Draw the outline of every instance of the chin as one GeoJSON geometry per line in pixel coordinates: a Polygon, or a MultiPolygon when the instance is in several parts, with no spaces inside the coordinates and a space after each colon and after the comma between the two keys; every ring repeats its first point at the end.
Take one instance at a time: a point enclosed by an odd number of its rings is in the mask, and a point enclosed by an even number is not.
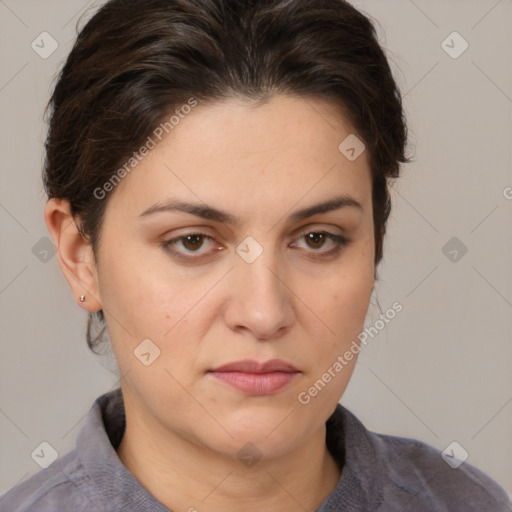
{"type": "Polygon", "coordinates": [[[274,454],[294,439],[302,431],[302,425],[297,424],[297,417],[292,406],[286,407],[279,404],[272,404],[265,405],[258,405],[241,407],[230,415],[223,416],[226,420],[225,427],[231,435],[237,444],[253,443],[269,454],[274,454]]]}
{"type": "Polygon", "coordinates": [[[268,436],[268,431],[264,432],[254,430],[241,433],[233,433],[233,438],[231,438],[224,443],[220,443],[210,447],[231,457],[239,459],[241,463],[247,467],[251,467],[256,464],[259,460],[269,460],[281,457],[292,451],[301,443],[301,439],[293,437],[289,435],[284,436],[280,435],[272,435],[268,436]]]}

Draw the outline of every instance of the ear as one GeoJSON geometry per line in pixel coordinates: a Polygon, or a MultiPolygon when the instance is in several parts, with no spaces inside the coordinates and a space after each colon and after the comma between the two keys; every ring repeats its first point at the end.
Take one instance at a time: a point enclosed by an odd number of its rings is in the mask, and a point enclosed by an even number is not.
{"type": "Polygon", "coordinates": [[[83,237],[78,230],[75,220],[71,214],[69,202],[65,200],[52,198],[47,202],[44,212],[45,221],[57,250],[59,265],[70,286],[78,305],[87,310],[93,312],[102,309],[97,276],[97,271],[94,261],[94,256],[90,242],[83,237]],[[85,296],[84,302],[79,301],[81,294],[85,296]]]}

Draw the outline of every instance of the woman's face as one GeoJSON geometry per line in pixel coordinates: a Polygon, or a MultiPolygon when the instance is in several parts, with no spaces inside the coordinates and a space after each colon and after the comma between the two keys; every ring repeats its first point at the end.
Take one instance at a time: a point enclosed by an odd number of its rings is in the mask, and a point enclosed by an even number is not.
{"type": "Polygon", "coordinates": [[[268,104],[256,107],[236,100],[207,105],[199,104],[114,188],[106,210],[98,255],[97,279],[99,295],[122,378],[126,408],[156,436],[171,433],[193,443],[232,456],[250,441],[263,456],[275,457],[290,451],[320,428],[333,411],[350,378],[356,358],[333,368],[362,330],[374,283],[374,237],[372,215],[371,175],[365,151],[356,160],[347,158],[338,147],[353,131],[334,106],[323,101],[276,95],[268,104]],[[300,212],[343,196],[358,206],[350,204],[307,216],[300,212]],[[212,371],[225,365],[245,361],[263,363],[280,359],[276,367],[254,368],[237,365],[231,371],[212,371]],[[196,205],[187,212],[170,208],[176,202],[196,205]],[[330,236],[346,239],[345,245],[330,236]]]}

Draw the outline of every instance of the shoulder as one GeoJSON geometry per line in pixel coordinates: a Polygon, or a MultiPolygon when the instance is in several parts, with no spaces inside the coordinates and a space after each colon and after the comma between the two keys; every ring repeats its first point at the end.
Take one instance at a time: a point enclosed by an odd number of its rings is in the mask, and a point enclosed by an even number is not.
{"type": "Polygon", "coordinates": [[[83,512],[95,510],[101,510],[94,505],[93,498],[88,491],[88,479],[79,459],[76,448],[57,459],[47,469],[42,469],[27,478],[12,488],[6,493],[0,497],[0,512],[54,512],[58,511],[75,512],[83,512]]]}
{"type": "Polygon", "coordinates": [[[426,443],[413,439],[374,433],[370,433],[377,449],[381,452],[395,489],[407,492],[410,496],[410,504],[417,504],[415,510],[422,505],[427,510],[462,510],[466,512],[479,511],[508,512],[512,510],[509,497],[503,489],[486,474],[466,461],[457,460],[452,450],[443,455],[442,451],[426,443]]]}
{"type": "Polygon", "coordinates": [[[342,454],[344,463],[336,500],[343,500],[342,494],[349,493],[353,498],[355,489],[359,489],[358,499],[362,500],[369,510],[383,512],[402,510],[449,512],[463,510],[467,512],[512,512],[510,498],[502,488],[486,474],[466,461],[455,460],[456,454],[451,451],[445,453],[427,443],[414,439],[377,433],[368,430],[353,413],[338,404],[334,414],[327,420],[328,443],[334,453],[342,454]]]}

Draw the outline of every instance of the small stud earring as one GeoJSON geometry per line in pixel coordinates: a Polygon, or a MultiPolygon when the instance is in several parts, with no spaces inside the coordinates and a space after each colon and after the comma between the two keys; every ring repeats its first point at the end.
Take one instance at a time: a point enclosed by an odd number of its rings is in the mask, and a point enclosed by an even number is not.
{"type": "Polygon", "coordinates": [[[84,302],[85,300],[85,295],[81,295],[80,298],[80,302],[84,302]]]}

